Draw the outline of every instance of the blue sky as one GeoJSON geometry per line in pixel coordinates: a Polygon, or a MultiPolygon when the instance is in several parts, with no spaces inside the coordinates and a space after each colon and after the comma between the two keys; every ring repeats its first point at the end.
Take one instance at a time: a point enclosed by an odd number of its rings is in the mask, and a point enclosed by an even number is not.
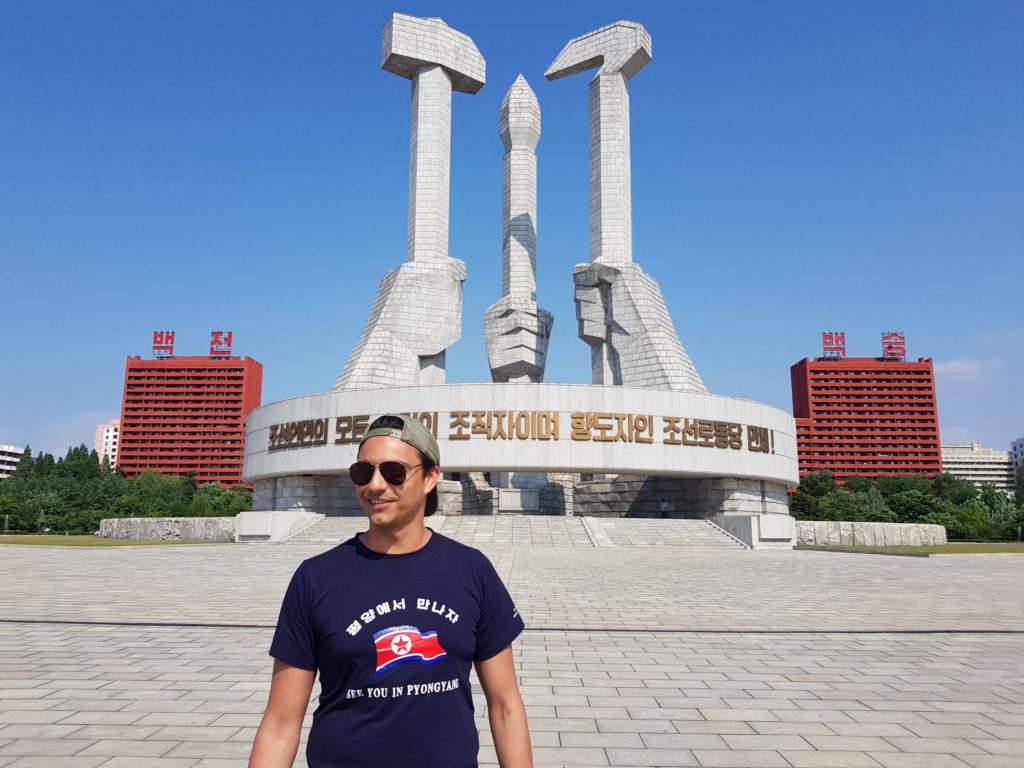
{"type": "Polygon", "coordinates": [[[541,73],[570,38],[622,17],[642,22],[653,37],[654,60],[631,81],[634,259],[660,282],[680,338],[711,391],[790,407],[789,365],[819,352],[821,330],[845,330],[849,355],[877,356],[883,330],[904,330],[910,356],[936,359],[943,442],[976,440],[1000,449],[1024,433],[1024,6],[1015,1],[566,2],[177,2],[5,0],[0,7],[0,276],[6,332],[0,336],[0,441],[63,452],[70,443],[91,442],[94,423],[118,415],[126,355],[148,355],[153,329],[174,329],[179,354],[204,354],[211,329],[233,329],[236,351],[264,363],[264,402],[329,389],[361,333],[379,279],[405,257],[410,84],[379,69],[380,30],[391,11],[439,16],[474,39],[487,61],[487,84],[478,94],[453,97],[451,254],[467,262],[462,339],[448,351],[449,382],[488,380],[482,314],[500,295],[502,148],[496,131],[500,101],[517,74],[523,72],[540,100],[538,298],[556,316],[546,380],[589,382],[589,349],[575,336],[572,265],[588,260],[586,75],[548,83],[541,73]]]}

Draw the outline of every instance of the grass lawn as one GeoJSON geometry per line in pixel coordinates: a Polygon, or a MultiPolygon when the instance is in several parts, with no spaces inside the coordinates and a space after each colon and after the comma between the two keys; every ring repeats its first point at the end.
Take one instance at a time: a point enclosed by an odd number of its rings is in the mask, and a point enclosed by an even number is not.
{"type": "Polygon", "coordinates": [[[1024,543],[1014,542],[998,542],[992,543],[970,542],[951,542],[946,545],[936,546],[837,546],[833,547],[817,545],[799,545],[797,549],[817,550],[826,551],[830,550],[843,551],[890,553],[905,554],[978,554],[1007,553],[1024,554],[1024,543]]]}
{"type": "Polygon", "coordinates": [[[231,542],[218,542],[187,540],[129,540],[102,538],[98,536],[90,535],[0,535],[0,544],[87,547],[151,546],[174,545],[184,545],[226,543],[231,542]]]}

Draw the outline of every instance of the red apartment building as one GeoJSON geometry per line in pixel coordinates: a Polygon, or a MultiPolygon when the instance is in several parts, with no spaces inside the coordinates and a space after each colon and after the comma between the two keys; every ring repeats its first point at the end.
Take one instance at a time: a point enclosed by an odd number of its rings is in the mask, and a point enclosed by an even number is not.
{"type": "Polygon", "coordinates": [[[144,360],[137,356],[127,358],[120,428],[120,442],[117,463],[130,478],[148,469],[181,476],[194,470],[198,482],[241,483],[246,416],[261,403],[262,365],[252,358],[232,356],[218,357],[211,355],[144,360]]]}
{"type": "Polygon", "coordinates": [[[854,475],[874,478],[882,475],[913,474],[933,475],[942,471],[942,465],[934,373],[931,357],[908,362],[904,359],[905,343],[901,334],[890,333],[883,336],[883,356],[878,358],[846,358],[844,334],[823,334],[823,339],[839,338],[842,345],[825,343],[825,356],[814,359],[805,358],[791,367],[793,407],[797,428],[798,459],[801,476],[825,469],[831,470],[839,483],[854,475]]]}

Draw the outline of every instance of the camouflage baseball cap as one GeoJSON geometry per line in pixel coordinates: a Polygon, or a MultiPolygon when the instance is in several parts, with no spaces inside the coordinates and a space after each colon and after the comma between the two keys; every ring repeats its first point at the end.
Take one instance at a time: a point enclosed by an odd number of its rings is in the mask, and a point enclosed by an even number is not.
{"type": "Polygon", "coordinates": [[[440,465],[440,451],[437,441],[427,428],[418,420],[407,415],[393,414],[387,414],[374,420],[360,442],[360,445],[371,437],[383,436],[394,437],[415,447],[431,460],[436,465],[440,465]],[[398,420],[403,424],[402,428],[380,425],[381,421],[393,421],[398,420]]]}

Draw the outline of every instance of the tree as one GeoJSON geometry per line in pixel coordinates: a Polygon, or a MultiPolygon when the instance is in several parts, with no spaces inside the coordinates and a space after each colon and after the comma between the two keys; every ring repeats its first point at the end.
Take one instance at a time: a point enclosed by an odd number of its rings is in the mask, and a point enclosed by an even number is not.
{"type": "Polygon", "coordinates": [[[965,502],[956,508],[956,515],[959,525],[958,538],[985,538],[991,535],[992,529],[989,523],[989,511],[987,506],[978,500],[965,502]]]}
{"type": "Polygon", "coordinates": [[[797,519],[818,519],[820,515],[819,499],[799,489],[789,496],[789,507],[791,515],[797,519]]]}
{"type": "Polygon", "coordinates": [[[867,478],[860,476],[854,475],[847,478],[845,484],[846,489],[850,491],[858,494],[867,492],[869,489],[874,487],[873,483],[867,478]]]}
{"type": "Polygon", "coordinates": [[[956,516],[957,507],[949,502],[930,494],[915,489],[900,492],[886,499],[887,504],[896,515],[899,522],[908,523],[921,522],[923,517],[933,513],[944,513],[956,516]]]}
{"type": "Polygon", "coordinates": [[[864,492],[857,494],[856,498],[860,519],[869,522],[897,522],[897,516],[887,505],[883,496],[876,486],[872,485],[864,492]]]}
{"type": "Polygon", "coordinates": [[[89,532],[97,528],[102,517],[144,517],[205,515],[230,516],[252,507],[252,495],[244,486],[224,487],[215,483],[197,489],[194,472],[181,478],[148,471],[133,480],[127,480],[119,467],[111,468],[108,460],[101,461],[93,450],[82,444],[69,448],[59,460],[47,453],[35,454],[27,447],[13,475],[0,482],[0,515],[8,515],[9,530],[32,531],[47,528],[57,531],[89,532]]]}
{"type": "Polygon", "coordinates": [[[820,500],[821,519],[839,521],[856,521],[860,519],[858,503],[854,495],[837,487],[825,494],[820,500]]]}
{"type": "Polygon", "coordinates": [[[19,477],[26,480],[33,472],[34,466],[34,462],[30,445],[26,447],[12,477],[19,477]]]}
{"type": "Polygon", "coordinates": [[[0,495],[0,518],[6,518],[6,524],[9,531],[24,531],[35,530],[38,517],[37,513],[29,511],[25,505],[16,503],[10,496],[0,495]]]}
{"type": "Polygon", "coordinates": [[[40,478],[49,476],[54,470],[56,463],[53,456],[48,453],[42,453],[33,461],[32,468],[32,474],[37,477],[40,478]]]}
{"type": "Polygon", "coordinates": [[[932,492],[938,497],[946,500],[955,505],[959,505],[965,502],[978,498],[978,491],[972,482],[955,476],[947,472],[943,472],[936,475],[932,482],[932,492]]]}
{"type": "Polygon", "coordinates": [[[251,511],[253,506],[253,497],[249,489],[242,485],[236,485],[229,488],[230,494],[229,504],[227,508],[228,515],[236,515],[241,512],[246,511],[251,511]]]}
{"type": "MultiPolygon", "coordinates": [[[[929,507],[926,495],[919,490],[904,490],[889,495],[886,499],[887,504],[897,517],[900,522],[915,522],[932,512],[929,507]]],[[[882,483],[879,483],[881,493],[882,483]]]]}
{"type": "Polygon", "coordinates": [[[922,475],[893,475],[879,477],[876,482],[880,491],[887,501],[893,496],[902,492],[915,491],[928,495],[932,494],[932,482],[930,477],[922,475]]]}
{"type": "Polygon", "coordinates": [[[143,506],[141,500],[136,496],[129,494],[125,494],[114,500],[108,510],[110,517],[121,518],[131,518],[143,516],[143,506]]]}
{"type": "Polygon", "coordinates": [[[1010,498],[1004,493],[997,491],[988,502],[983,505],[987,514],[987,520],[994,533],[1001,534],[1009,534],[1009,529],[1018,517],[1019,510],[1015,508],[1010,498]]]}
{"type": "Polygon", "coordinates": [[[29,530],[42,530],[46,529],[57,530],[57,524],[64,514],[72,510],[59,493],[52,491],[39,491],[31,495],[26,503],[26,507],[29,514],[29,530]]]}
{"type": "Polygon", "coordinates": [[[830,470],[821,470],[821,471],[808,474],[801,479],[800,489],[811,496],[822,497],[830,491],[837,487],[836,485],[833,474],[830,470]]]}
{"type": "Polygon", "coordinates": [[[197,490],[191,502],[191,514],[195,516],[234,516],[239,512],[251,509],[251,495],[244,486],[225,487],[218,483],[205,483],[197,490]]]}

